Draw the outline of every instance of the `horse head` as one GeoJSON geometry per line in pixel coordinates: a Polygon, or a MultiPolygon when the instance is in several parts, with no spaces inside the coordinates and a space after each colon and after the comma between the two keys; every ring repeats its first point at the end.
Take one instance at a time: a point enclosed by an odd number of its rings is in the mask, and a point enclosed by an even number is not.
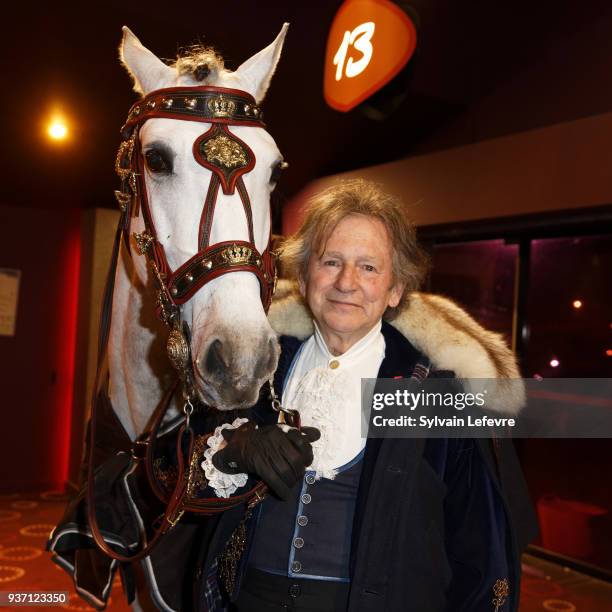
{"type": "MultiPolygon", "coordinates": [[[[168,269],[169,287],[181,309],[181,319],[190,329],[194,386],[204,402],[220,409],[246,408],[256,402],[261,385],[274,374],[279,352],[277,340],[265,314],[263,285],[270,280],[271,270],[262,264],[262,254],[267,256],[271,230],[270,197],[284,161],[273,139],[262,125],[259,106],[265,95],[278,61],[287,29],[286,23],[273,43],[246,61],[234,72],[225,69],[222,59],[211,49],[200,49],[168,66],[143,46],[132,32],[125,26],[119,56],[133,78],[135,90],[144,97],[138,111],[151,112],[150,118],[138,117],[136,153],[139,157],[139,185],[146,199],[131,221],[132,236],[147,236],[155,229],[154,241],[168,269]],[[212,115],[209,123],[189,116],[189,111],[199,105],[212,115]],[[198,285],[197,272],[208,266],[211,274],[198,285]],[[198,93],[193,98],[181,94],[191,91],[198,93]],[[186,115],[176,117],[177,108],[186,115]]],[[[133,258],[138,279],[146,286],[149,272],[144,257],[133,258]]]]}

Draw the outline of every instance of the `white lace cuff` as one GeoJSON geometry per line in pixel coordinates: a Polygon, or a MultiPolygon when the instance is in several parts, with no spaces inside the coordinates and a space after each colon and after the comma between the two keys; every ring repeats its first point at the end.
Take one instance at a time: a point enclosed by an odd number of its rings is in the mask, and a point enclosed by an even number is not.
{"type": "Polygon", "coordinates": [[[248,478],[247,474],[242,473],[234,474],[229,474],[222,472],[215,467],[212,461],[213,456],[225,442],[222,432],[223,429],[235,429],[249,421],[245,418],[237,418],[231,423],[225,423],[217,427],[212,435],[207,440],[208,449],[203,454],[205,458],[201,465],[209,484],[214,490],[218,498],[219,497],[227,498],[239,488],[243,486],[247,483],[248,478]]]}

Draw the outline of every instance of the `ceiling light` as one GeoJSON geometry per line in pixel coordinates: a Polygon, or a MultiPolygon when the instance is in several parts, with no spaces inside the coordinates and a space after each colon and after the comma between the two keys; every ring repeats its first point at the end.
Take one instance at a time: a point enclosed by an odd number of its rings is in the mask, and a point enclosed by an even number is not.
{"type": "Polygon", "coordinates": [[[50,140],[58,142],[66,140],[69,132],[67,123],[64,118],[58,116],[54,116],[49,122],[47,126],[46,133],[50,140]]]}

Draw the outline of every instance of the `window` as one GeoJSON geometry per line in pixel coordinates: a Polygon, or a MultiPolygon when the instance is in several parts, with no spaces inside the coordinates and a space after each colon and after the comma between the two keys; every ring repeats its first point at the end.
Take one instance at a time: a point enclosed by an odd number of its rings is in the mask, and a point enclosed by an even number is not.
{"type": "MultiPolygon", "coordinates": [[[[423,241],[430,246],[433,266],[427,290],[445,295],[456,301],[486,328],[502,333],[517,350],[524,377],[612,377],[612,235],[594,234],[593,224],[583,235],[568,235],[567,225],[554,237],[554,223],[530,224],[528,219],[521,227],[500,225],[489,231],[476,230],[477,240],[469,240],[470,228],[427,228],[421,233],[423,241]],[[458,231],[467,238],[465,242],[457,242],[458,231]],[[483,233],[497,237],[483,240],[483,233]]],[[[609,475],[612,471],[611,440],[517,440],[517,447],[540,522],[541,536],[537,543],[547,550],[612,571],[612,491],[609,475]]]]}
{"type": "Polygon", "coordinates": [[[516,260],[519,247],[515,244],[507,244],[502,240],[490,240],[465,243],[436,245],[432,255],[431,292],[442,294],[458,302],[477,320],[488,329],[504,334],[508,342],[512,342],[516,260]]]}
{"type": "Polygon", "coordinates": [[[528,296],[527,324],[529,332],[528,349],[524,357],[524,376],[539,374],[546,377],[612,377],[612,235],[532,240],[531,245],[531,260],[528,296]]]}

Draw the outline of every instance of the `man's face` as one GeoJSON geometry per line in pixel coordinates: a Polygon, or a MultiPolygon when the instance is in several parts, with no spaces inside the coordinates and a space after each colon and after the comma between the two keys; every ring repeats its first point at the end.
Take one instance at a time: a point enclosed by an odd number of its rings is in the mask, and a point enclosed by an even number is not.
{"type": "Polygon", "coordinates": [[[299,279],[300,291],[305,298],[329,347],[341,345],[344,352],[365,335],[378,323],[388,306],[395,307],[400,301],[403,287],[393,283],[392,262],[392,248],[387,230],[378,218],[353,213],[339,222],[330,235],[321,254],[313,252],[309,262],[306,279],[299,279]]]}

